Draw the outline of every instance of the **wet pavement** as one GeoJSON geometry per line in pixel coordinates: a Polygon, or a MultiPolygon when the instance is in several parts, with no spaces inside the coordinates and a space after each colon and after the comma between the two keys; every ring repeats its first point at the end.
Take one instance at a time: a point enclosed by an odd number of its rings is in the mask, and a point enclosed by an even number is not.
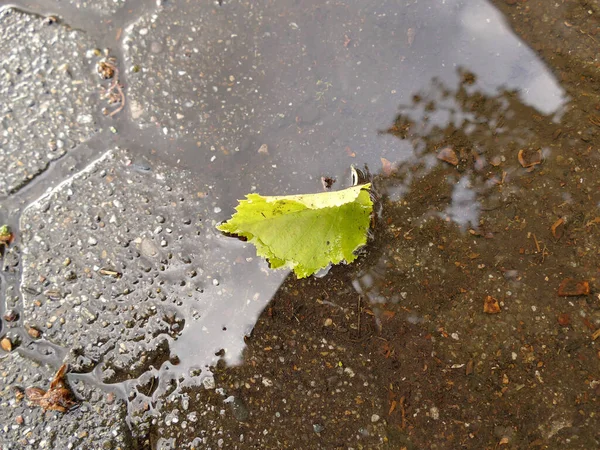
{"type": "Polygon", "coordinates": [[[59,2],[43,1],[18,3],[0,10],[0,125],[0,224],[9,224],[15,239],[2,251],[0,391],[0,448],[347,448],[582,448],[600,448],[600,299],[598,290],[600,179],[598,175],[600,119],[599,71],[600,9],[594,2],[476,1],[406,2],[183,1],[59,2]],[[350,186],[350,165],[369,169],[378,199],[370,243],[355,264],[335,267],[322,277],[299,280],[284,271],[271,271],[249,244],[220,235],[214,226],[232,214],[237,200],[250,192],[277,195],[322,191],[321,176],[335,178],[334,190],[350,186]],[[66,413],[43,409],[24,392],[31,385],[46,391],[60,364],[69,363],[67,378],[78,405],[66,413]]]}

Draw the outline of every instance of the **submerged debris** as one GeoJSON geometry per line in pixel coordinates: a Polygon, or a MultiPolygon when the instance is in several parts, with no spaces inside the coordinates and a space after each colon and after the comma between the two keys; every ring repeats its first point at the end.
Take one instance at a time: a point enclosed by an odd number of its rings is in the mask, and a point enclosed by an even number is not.
{"type": "Polygon", "coordinates": [[[325,176],[321,177],[321,182],[324,190],[328,190],[332,188],[333,185],[336,181],[336,179],[328,176],[325,176]]]}
{"type": "Polygon", "coordinates": [[[105,60],[101,61],[97,64],[97,70],[102,79],[112,79],[114,76],[116,68],[113,64],[105,60]]]}
{"type": "Polygon", "coordinates": [[[8,225],[4,225],[0,227],[0,257],[2,256],[6,247],[11,244],[14,238],[14,236],[10,229],[8,225]]]}
{"type": "Polygon", "coordinates": [[[12,242],[13,236],[9,226],[5,225],[4,225],[0,227],[0,245],[6,245],[12,242]]]}
{"type": "Polygon", "coordinates": [[[501,309],[499,303],[497,299],[491,296],[487,296],[484,302],[483,311],[488,314],[495,314],[500,313],[501,309]]]}
{"type": "Polygon", "coordinates": [[[38,387],[29,387],[24,391],[29,401],[40,406],[45,410],[53,410],[65,413],[76,403],[73,394],[64,379],[67,369],[67,364],[63,364],[58,370],[53,379],[47,392],[38,387]]]}
{"type": "Polygon", "coordinates": [[[570,315],[566,313],[562,313],[558,315],[557,320],[560,326],[565,327],[569,325],[570,323],[570,315]]]}
{"type": "Polygon", "coordinates": [[[589,295],[590,291],[589,281],[577,281],[571,278],[565,278],[561,283],[558,289],[558,295],[563,297],[589,295]]]}
{"type": "Polygon", "coordinates": [[[557,240],[561,238],[564,232],[564,228],[565,220],[562,216],[551,226],[551,232],[554,238],[557,240]]]}
{"type": "Polygon", "coordinates": [[[123,109],[125,105],[125,96],[123,92],[123,86],[119,80],[119,71],[116,65],[116,58],[107,56],[97,63],[97,72],[103,80],[113,79],[111,83],[104,91],[104,96],[108,101],[109,105],[119,104],[116,108],[110,112],[105,108],[104,113],[112,117],[123,109]]]}
{"type": "Polygon", "coordinates": [[[392,175],[397,169],[396,164],[393,163],[387,159],[383,157],[380,158],[380,159],[382,163],[382,172],[383,176],[388,177],[392,175]]]}
{"type": "Polygon", "coordinates": [[[530,168],[536,165],[541,164],[542,160],[542,153],[541,149],[533,150],[527,150],[521,149],[518,153],[518,160],[523,168],[530,168]]]}
{"type": "Polygon", "coordinates": [[[451,148],[447,147],[440,150],[437,155],[437,159],[448,163],[455,166],[458,165],[459,161],[455,151],[451,148]]]}

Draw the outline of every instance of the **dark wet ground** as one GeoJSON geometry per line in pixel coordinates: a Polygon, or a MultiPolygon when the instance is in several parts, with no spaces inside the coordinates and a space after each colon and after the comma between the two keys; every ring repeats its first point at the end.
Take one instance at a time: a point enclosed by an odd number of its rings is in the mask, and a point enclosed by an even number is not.
{"type": "MultiPolygon", "coordinates": [[[[65,359],[72,365],[70,378],[85,406],[128,426],[112,432],[126,437],[104,448],[392,448],[397,449],[600,448],[600,296],[598,292],[600,205],[600,72],[600,6],[592,1],[402,2],[160,2],[86,3],[73,0],[19,5],[43,16],[53,12],[100,48],[111,47],[125,89],[126,109],[112,118],[102,116],[103,101],[93,96],[63,113],[67,118],[94,104],[94,128],[84,119],[64,140],[74,145],[45,170],[43,161],[32,165],[33,181],[7,182],[0,217],[15,228],[17,239],[3,259],[3,315],[11,308],[23,316],[18,322],[3,321],[2,335],[20,344],[11,352],[54,367],[37,382],[41,388],[65,359]],[[334,267],[325,277],[302,280],[269,271],[245,244],[219,236],[212,226],[232,214],[236,199],[251,191],[275,195],[320,191],[322,175],[337,178],[334,189],[349,186],[349,164],[370,167],[378,197],[373,239],[355,265],[334,267]],[[102,267],[120,273],[119,277],[97,276],[102,267]],[[36,341],[27,331],[33,323],[43,337],[36,341]],[[121,399],[124,410],[115,414],[114,396],[121,399]]],[[[85,411],[40,414],[8,389],[21,383],[15,368],[24,363],[3,358],[5,427],[1,448],[27,448],[16,414],[32,429],[89,421],[85,411]]],[[[91,56],[75,70],[94,69],[97,56],[91,56]]],[[[72,448],[97,448],[85,435],[72,448]]],[[[20,147],[7,140],[8,155],[20,147]]]]}

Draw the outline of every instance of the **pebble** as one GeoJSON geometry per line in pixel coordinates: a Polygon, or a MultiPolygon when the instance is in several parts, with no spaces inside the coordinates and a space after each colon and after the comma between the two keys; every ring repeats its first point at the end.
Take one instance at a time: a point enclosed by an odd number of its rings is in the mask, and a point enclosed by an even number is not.
{"type": "Polygon", "coordinates": [[[155,244],[150,239],[144,238],[141,242],[140,247],[140,251],[144,256],[149,257],[154,257],[158,255],[159,251],[155,244]]]}
{"type": "Polygon", "coordinates": [[[6,322],[12,322],[17,321],[19,316],[17,312],[13,310],[7,310],[3,317],[6,322]]]}
{"type": "Polygon", "coordinates": [[[37,328],[33,327],[28,327],[27,331],[29,335],[30,336],[35,339],[39,338],[41,334],[41,333],[37,328]]]}
{"type": "Polygon", "coordinates": [[[250,414],[248,409],[244,402],[240,397],[234,396],[230,396],[224,400],[224,403],[228,404],[235,419],[240,422],[246,422],[248,419],[250,414]]]}
{"type": "Polygon", "coordinates": [[[88,308],[84,307],[82,307],[81,310],[81,314],[85,319],[88,322],[86,323],[91,323],[95,321],[97,317],[97,314],[91,312],[88,308]]]}
{"type": "Polygon", "coordinates": [[[69,271],[64,274],[64,276],[65,280],[69,281],[73,281],[73,280],[77,279],[77,275],[73,271],[69,271]]]}
{"type": "Polygon", "coordinates": [[[371,422],[374,423],[378,422],[380,420],[380,416],[376,414],[373,414],[371,417],[371,422]]]}
{"type": "Polygon", "coordinates": [[[213,376],[206,376],[202,381],[202,383],[205,389],[210,390],[215,389],[216,386],[215,381],[213,376]]]}
{"type": "Polygon", "coordinates": [[[4,351],[9,352],[12,350],[12,342],[6,337],[1,340],[0,341],[0,346],[4,351]]]}
{"type": "Polygon", "coordinates": [[[325,428],[324,426],[318,423],[314,423],[316,424],[313,424],[313,429],[315,433],[321,433],[325,428]]]}

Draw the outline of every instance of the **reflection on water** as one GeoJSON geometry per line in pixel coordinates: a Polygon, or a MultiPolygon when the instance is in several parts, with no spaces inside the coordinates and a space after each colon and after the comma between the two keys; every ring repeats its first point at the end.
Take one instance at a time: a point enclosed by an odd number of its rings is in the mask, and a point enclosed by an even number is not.
{"type": "Polygon", "coordinates": [[[555,78],[533,51],[511,32],[503,15],[489,4],[482,2],[463,2],[456,0],[449,3],[462,4],[461,11],[457,14],[463,30],[458,33],[458,42],[462,44],[455,47],[453,61],[456,65],[466,67],[476,73],[485,93],[493,95],[497,91],[499,86],[509,90],[514,89],[518,91],[519,98],[523,103],[536,109],[542,114],[549,115],[560,112],[561,107],[565,104],[565,93],[555,78]],[[466,57],[458,56],[469,52],[473,47],[480,49],[477,53],[466,57]]]}
{"type": "MultiPolygon", "coordinates": [[[[420,205],[421,217],[408,225],[421,228],[427,223],[437,219],[456,224],[461,231],[490,238],[492,234],[480,228],[482,211],[493,210],[518,193],[512,182],[540,168],[543,161],[551,155],[550,142],[552,138],[546,135],[547,146],[534,125],[541,122],[551,130],[564,100],[549,108],[535,104],[548,114],[536,109],[518,91],[499,88],[493,95],[486,94],[486,87],[482,86],[478,74],[460,68],[456,71],[460,81],[454,90],[435,78],[428,89],[415,93],[410,105],[401,106],[394,124],[382,133],[410,143],[413,151],[412,158],[401,157],[398,161],[382,158],[383,169],[378,187],[385,201],[401,202],[409,208],[417,209],[411,201],[404,201],[408,194],[424,200],[425,205],[420,205]],[[428,191],[415,193],[422,185],[424,179],[428,191]],[[534,141],[541,148],[531,147],[534,141]]],[[[390,252],[384,252],[377,262],[367,269],[361,270],[353,282],[353,288],[374,303],[399,303],[407,293],[390,292],[386,287],[390,278],[397,276],[398,260],[392,262],[390,252]]],[[[402,255],[404,260],[415,260],[414,256],[402,255]]],[[[421,254],[427,254],[427,249],[420,249],[421,254]]],[[[553,91],[560,97],[562,90],[553,91]]],[[[407,267],[409,273],[415,269],[407,267]]]]}
{"type": "Polygon", "coordinates": [[[476,228],[478,223],[480,207],[478,202],[476,193],[472,190],[468,176],[463,176],[453,186],[452,196],[450,204],[445,211],[445,216],[459,225],[464,230],[468,226],[476,228]]]}
{"type": "MultiPolygon", "coordinates": [[[[154,14],[147,14],[124,30],[126,64],[139,67],[140,71],[128,74],[130,101],[136,106],[132,113],[139,128],[160,130],[157,140],[168,139],[167,153],[178,146],[177,158],[200,174],[235,184],[221,183],[218,190],[227,205],[253,187],[266,195],[318,191],[322,175],[340,179],[351,164],[379,168],[381,156],[394,161],[411,161],[415,153],[410,142],[400,142],[376,131],[388,125],[401,104],[409,104],[414,93],[428,91],[432,78],[446,86],[454,86],[460,81],[459,66],[477,74],[479,92],[492,97],[502,90],[513,90],[520,101],[544,114],[558,113],[565,100],[563,91],[541,60],[511,32],[499,12],[486,1],[421,1],[408,4],[396,1],[323,4],[314,0],[302,2],[243,3],[231,2],[220,8],[204,3],[167,2],[154,14]]],[[[428,114],[427,124],[445,126],[451,115],[458,128],[467,111],[438,108],[436,114],[428,114]]],[[[414,109],[412,119],[419,124],[422,112],[414,109]]]]}
{"type": "MultiPolygon", "coordinates": [[[[148,115],[136,108],[135,117],[143,129],[150,123],[180,144],[182,162],[213,186],[215,208],[210,216],[217,222],[231,214],[235,200],[252,190],[265,194],[287,194],[320,191],[322,176],[346,180],[350,164],[382,169],[388,180],[381,183],[383,198],[401,202],[416,182],[437,170],[441,172],[436,181],[445,185],[441,209],[423,212],[423,220],[450,220],[463,229],[477,230],[481,211],[510,193],[510,179],[522,172],[514,153],[532,138],[531,115],[550,121],[565,105],[564,91],[532,50],[515,37],[500,14],[488,2],[457,1],[419,2],[409,5],[391,1],[336,5],[317,2],[278,2],[267,7],[257,4],[249,15],[243,4],[231,3],[217,10],[205,5],[173,3],[157,10],[163,26],[174,25],[166,38],[158,26],[148,43],[154,53],[169,55],[168,43],[178,38],[186,43],[190,27],[205,25],[208,10],[217,17],[213,31],[219,38],[224,20],[246,38],[233,39],[218,57],[219,67],[212,67],[206,58],[171,58],[169,69],[187,76],[185,83],[171,85],[168,98],[181,106],[196,101],[202,105],[201,122],[195,121],[193,108],[180,113],[185,117],[178,127],[171,127],[171,114],[162,91],[154,94],[146,76],[160,77],[164,58],[151,57],[141,62],[132,43],[127,58],[131,64],[143,64],[141,74],[130,74],[134,106],[140,104],[135,95],[148,100],[148,115]],[[235,80],[227,90],[203,82],[201,90],[191,75],[201,61],[203,77],[217,86],[219,78],[235,80]],[[451,147],[458,160],[456,167],[440,160],[436,154],[442,147],[451,147]],[[227,127],[213,121],[225,114],[227,127]],[[190,135],[203,142],[188,146],[190,135]],[[251,53],[252,63],[237,64],[251,53]],[[503,191],[492,190],[502,182],[507,186],[503,191]]],[[[239,362],[244,347],[243,338],[278,287],[285,274],[277,273],[258,286],[248,281],[264,269],[264,263],[255,258],[246,265],[254,268],[239,274],[234,265],[231,274],[197,300],[208,313],[200,320],[192,320],[194,308],[186,307],[186,327],[170,347],[181,359],[179,366],[169,368],[169,377],[189,373],[214,363],[222,356],[230,365],[239,362]]],[[[381,287],[392,261],[385,255],[376,264],[358,274],[352,286],[374,303],[400,302],[407,292],[387,292],[381,287]]],[[[251,258],[238,242],[226,254],[213,245],[206,262],[227,258],[251,258]]],[[[127,29],[126,42],[140,42],[139,32],[155,20],[147,16],[127,29]]],[[[195,37],[194,46],[201,55],[203,41],[216,45],[207,33],[195,37]]],[[[182,385],[198,382],[203,378],[189,377],[182,385]]],[[[348,184],[338,181],[333,189],[342,189],[348,184]]]]}

